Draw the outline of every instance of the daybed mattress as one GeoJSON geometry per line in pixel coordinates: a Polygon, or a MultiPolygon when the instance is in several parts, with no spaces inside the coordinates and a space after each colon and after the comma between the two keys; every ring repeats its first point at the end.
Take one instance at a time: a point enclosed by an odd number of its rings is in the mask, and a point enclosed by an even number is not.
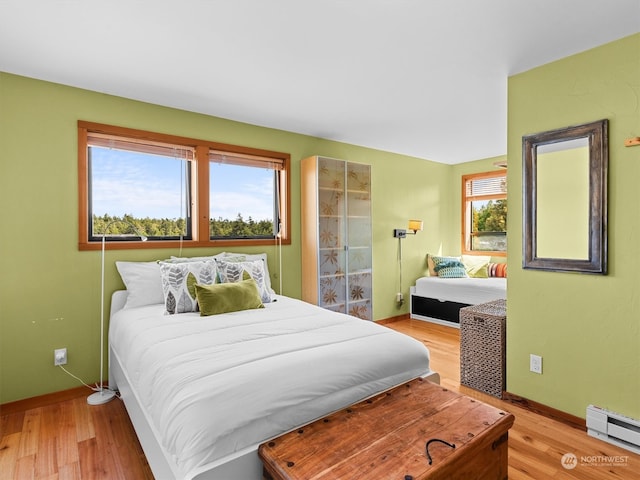
{"type": "Polygon", "coordinates": [[[418,296],[436,299],[442,301],[448,301],[472,305],[479,304],[498,299],[506,299],[506,278],[495,277],[485,278],[452,278],[430,277],[422,277],[417,280],[413,294],[418,296]]]}
{"type": "Polygon", "coordinates": [[[374,323],[331,312],[295,299],[279,296],[276,301],[261,309],[203,317],[196,313],[165,315],[163,305],[156,305],[120,310],[112,316],[110,326],[110,345],[164,450],[176,464],[179,478],[188,478],[212,462],[278,435],[384,390],[419,376],[430,375],[428,351],[421,342],[374,323]]]}

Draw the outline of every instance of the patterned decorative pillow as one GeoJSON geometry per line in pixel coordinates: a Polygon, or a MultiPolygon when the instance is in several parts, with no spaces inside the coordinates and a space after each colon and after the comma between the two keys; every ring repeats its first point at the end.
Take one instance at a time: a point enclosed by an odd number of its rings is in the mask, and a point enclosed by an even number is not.
{"type": "Polygon", "coordinates": [[[272,287],[270,278],[270,274],[268,269],[267,254],[265,253],[250,254],[240,253],[226,252],[222,252],[215,257],[219,260],[230,262],[243,262],[259,260],[263,261],[264,266],[265,278],[265,282],[269,290],[272,291],[272,287]]]}
{"type": "Polygon", "coordinates": [[[440,278],[465,278],[467,275],[464,264],[461,261],[459,257],[442,257],[430,256],[434,263],[434,270],[440,278]]]}
{"type": "Polygon", "coordinates": [[[217,260],[231,262],[244,262],[248,261],[261,260],[264,262],[265,278],[265,282],[269,290],[274,293],[272,289],[266,253],[249,254],[245,253],[222,252],[217,254],[209,256],[191,257],[179,257],[173,256],[169,259],[164,261],[172,263],[176,263],[211,260],[217,260]]]}
{"type": "Polygon", "coordinates": [[[265,269],[263,260],[245,261],[233,261],[217,260],[218,275],[221,283],[226,283],[237,282],[243,280],[243,272],[247,272],[252,279],[256,282],[263,303],[268,303],[272,301],[272,297],[271,292],[267,285],[265,277],[266,277],[265,269]]]}
{"type": "Polygon", "coordinates": [[[488,273],[489,277],[496,277],[507,278],[507,263],[488,263],[488,273]]]}
{"type": "Polygon", "coordinates": [[[167,314],[174,314],[198,311],[198,307],[197,298],[195,290],[195,284],[208,285],[216,283],[217,275],[217,264],[213,259],[204,261],[175,263],[165,262],[159,262],[160,268],[165,308],[167,314]]]}

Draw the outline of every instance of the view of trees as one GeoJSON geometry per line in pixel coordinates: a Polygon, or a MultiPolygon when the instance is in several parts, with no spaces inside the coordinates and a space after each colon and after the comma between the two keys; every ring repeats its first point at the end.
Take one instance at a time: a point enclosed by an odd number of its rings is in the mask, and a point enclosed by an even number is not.
{"type": "Polygon", "coordinates": [[[475,203],[473,206],[473,226],[472,230],[474,233],[471,237],[471,246],[473,251],[506,251],[507,247],[506,239],[507,217],[507,202],[503,199],[498,200],[491,200],[479,207],[475,203]]]}
{"type": "Polygon", "coordinates": [[[227,238],[267,237],[274,237],[274,228],[272,220],[265,220],[257,221],[253,220],[251,216],[245,221],[239,212],[235,220],[221,219],[223,218],[214,219],[210,219],[210,236],[214,238],[222,237],[227,238]]]}
{"type": "Polygon", "coordinates": [[[473,231],[482,232],[506,232],[507,224],[507,204],[506,200],[489,200],[486,204],[479,208],[473,210],[473,231]]]}
{"type": "MultiPolygon", "coordinates": [[[[93,215],[93,235],[101,237],[104,233],[108,236],[131,235],[143,235],[151,238],[156,237],[178,237],[186,234],[186,219],[168,219],[136,218],[129,214],[125,214],[121,217],[106,214],[102,216],[93,215]]],[[[274,237],[272,220],[255,221],[250,217],[245,221],[239,212],[235,220],[225,219],[210,219],[210,236],[216,238],[239,238],[274,237]]]]}

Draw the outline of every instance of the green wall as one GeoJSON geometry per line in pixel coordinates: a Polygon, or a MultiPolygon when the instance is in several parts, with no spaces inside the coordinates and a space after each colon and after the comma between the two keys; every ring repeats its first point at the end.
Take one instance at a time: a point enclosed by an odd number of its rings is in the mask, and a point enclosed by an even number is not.
{"type": "Polygon", "coordinates": [[[508,264],[507,388],[510,392],[584,418],[586,405],[592,403],[636,418],[640,417],[640,264],[638,252],[640,241],[640,188],[640,147],[624,147],[624,138],[640,136],[640,33],[511,77],[508,83],[508,156],[510,160],[508,174],[509,193],[508,264]],[[608,239],[609,274],[605,276],[522,270],[522,217],[513,213],[522,211],[522,181],[521,148],[522,136],[562,127],[609,118],[608,239]],[[529,353],[543,356],[543,375],[529,373],[529,353]]]}
{"type": "MultiPolygon", "coordinates": [[[[376,320],[409,312],[407,303],[401,308],[396,307],[395,296],[398,288],[397,241],[392,235],[393,228],[405,228],[409,218],[424,219],[425,230],[404,240],[403,290],[407,299],[410,285],[425,272],[424,254],[441,247],[443,240],[450,239],[450,201],[451,167],[428,161],[163,107],[8,74],[0,73],[0,200],[2,205],[0,239],[3,264],[0,279],[0,404],[28,397],[75,387],[78,383],[53,364],[53,349],[63,347],[68,349],[68,369],[89,383],[98,381],[99,371],[100,253],[78,250],[77,199],[77,119],[291,153],[292,162],[292,245],[283,247],[283,294],[300,298],[301,290],[300,254],[299,163],[303,157],[317,154],[371,164],[373,177],[374,313],[376,320]]],[[[158,250],[108,251],[106,264],[108,293],[123,286],[113,264],[116,260],[143,261],[161,259],[179,253],[174,249],[158,250]]],[[[269,253],[273,284],[278,285],[275,247],[246,249],[269,253]]],[[[211,249],[193,249],[182,253],[197,255],[216,252],[211,249]]]]}

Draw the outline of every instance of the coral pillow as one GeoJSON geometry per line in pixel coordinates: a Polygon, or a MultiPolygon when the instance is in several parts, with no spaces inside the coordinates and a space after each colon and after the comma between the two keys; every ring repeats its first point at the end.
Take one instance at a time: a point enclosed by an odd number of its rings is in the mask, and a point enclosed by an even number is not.
{"type": "Polygon", "coordinates": [[[488,267],[488,271],[489,277],[499,277],[503,278],[507,277],[507,263],[489,263],[488,267]]]}

